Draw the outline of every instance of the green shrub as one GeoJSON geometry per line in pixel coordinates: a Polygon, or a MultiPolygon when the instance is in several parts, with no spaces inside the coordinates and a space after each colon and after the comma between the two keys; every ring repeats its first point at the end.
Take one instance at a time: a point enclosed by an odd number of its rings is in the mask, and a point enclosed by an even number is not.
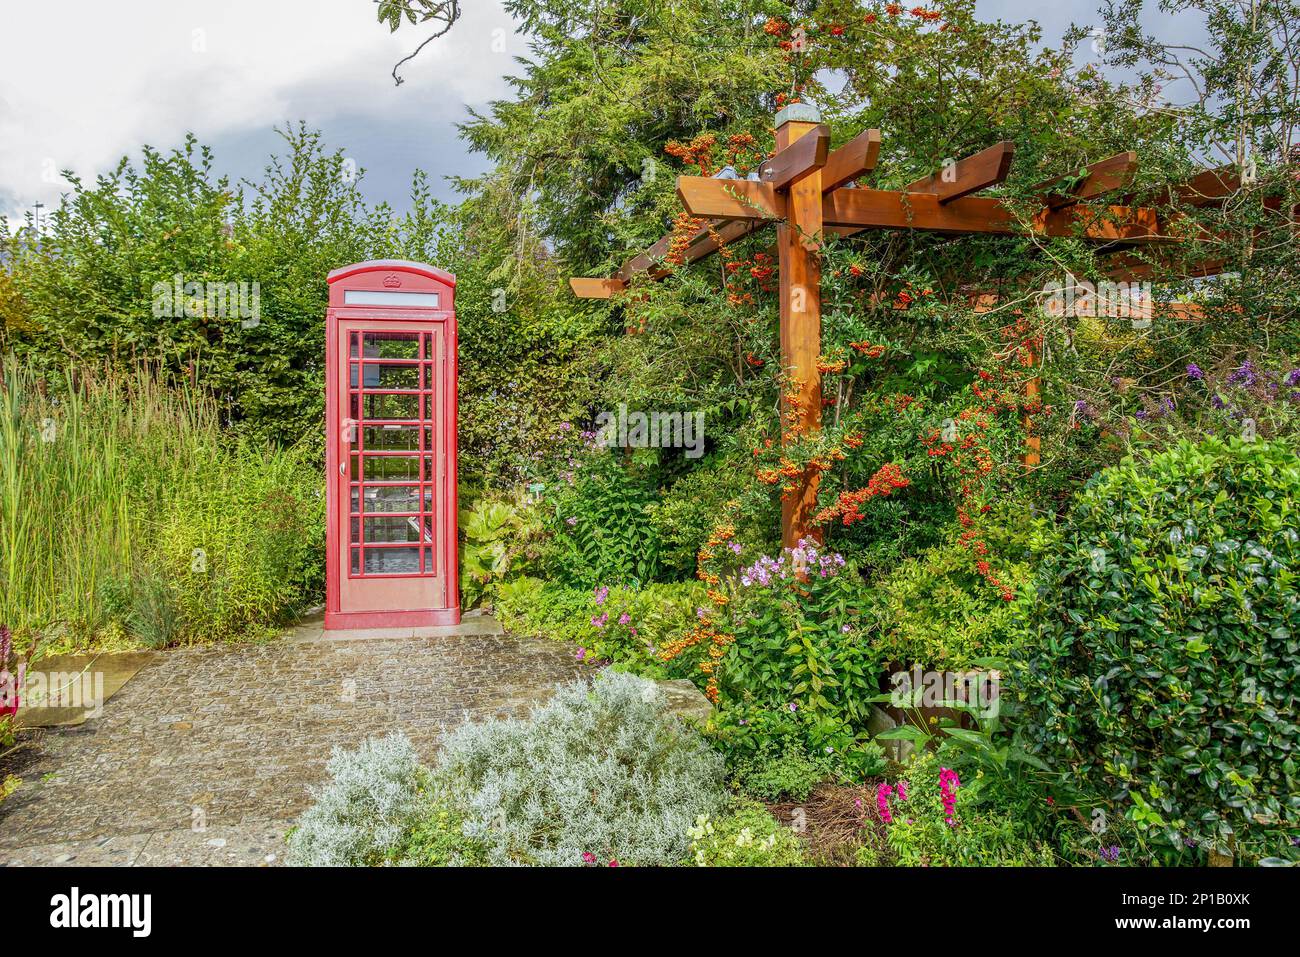
{"type": "MultiPolygon", "coordinates": [[[[945,542],[898,566],[872,593],[869,615],[877,632],[871,648],[881,664],[965,671],[974,666],[977,659],[1007,656],[1022,632],[1015,626],[1015,608],[978,574],[972,552],[951,535],[945,542]]],[[[996,574],[1014,591],[1030,580],[1031,567],[1027,562],[999,562],[996,574]]]]}
{"type": "Polygon", "coordinates": [[[569,585],[590,588],[603,584],[629,584],[654,580],[659,568],[659,542],[646,507],[654,500],[655,490],[651,479],[636,462],[625,464],[610,450],[598,449],[583,457],[572,484],[560,484],[547,500],[551,508],[547,523],[551,536],[543,560],[549,575],[569,585]]]}
{"type": "Polygon", "coordinates": [[[747,793],[765,800],[775,800],[784,793],[802,800],[821,781],[831,779],[848,785],[882,773],[887,764],[883,748],[861,731],[837,718],[810,714],[799,710],[750,707],[734,703],[723,707],[711,724],[714,740],[725,756],[732,782],[747,793]]]}
{"type": "Polygon", "coordinates": [[[579,642],[590,631],[589,608],[593,594],[589,589],[576,588],[530,576],[499,583],[494,589],[494,611],[506,630],[520,636],[579,642]]]}
{"type": "Polygon", "coordinates": [[[462,607],[466,609],[475,607],[491,595],[493,589],[513,575],[517,577],[527,570],[539,547],[542,528],[530,503],[524,498],[508,501],[497,498],[482,497],[460,512],[460,586],[462,607]]]}
{"type": "Polygon", "coordinates": [[[806,862],[799,839],[792,830],[779,824],[762,804],[738,799],[729,810],[715,819],[708,815],[701,815],[689,830],[691,862],[700,867],[789,867],[804,866],[806,862]]]}
{"type": "Polygon", "coordinates": [[[736,496],[744,477],[726,466],[701,465],[680,478],[646,509],[660,544],[660,559],[664,573],[680,578],[692,578],[696,569],[697,553],[709,536],[725,503],[736,496]]]}
{"type": "Polygon", "coordinates": [[[1285,444],[1211,439],[1197,445],[1182,443],[1142,463],[1129,459],[1097,476],[1077,497],[1058,549],[1040,569],[1037,600],[1026,609],[1032,637],[1039,647],[1017,679],[1028,706],[1024,725],[1038,754],[1095,794],[1115,798],[1132,822],[1173,846],[1235,847],[1248,857],[1294,851],[1288,839],[1300,829],[1300,769],[1296,697],[1300,684],[1300,459],[1285,444]]]}
{"type": "MultiPolygon", "coordinates": [[[[1056,862],[1049,846],[1033,839],[1024,826],[1010,815],[995,809],[974,806],[972,789],[962,785],[959,778],[950,778],[945,787],[952,805],[946,807],[942,774],[946,771],[932,753],[922,752],[909,764],[901,784],[904,797],[897,790],[884,796],[886,807],[892,818],[886,825],[888,843],[901,866],[1051,866],[1056,862]]],[[[874,863],[869,850],[862,864],[874,863]]],[[[880,815],[879,804],[867,813],[880,815]]]]}
{"type": "Polygon", "coordinates": [[[617,586],[580,590],[527,577],[497,585],[495,608],[504,626],[513,633],[576,642],[584,659],[608,661],[648,677],[686,676],[682,668],[666,666],[655,653],[669,640],[687,631],[695,620],[696,610],[705,599],[704,588],[699,582],[653,583],[639,588],[617,586]]]}
{"type": "Polygon", "coordinates": [[[288,837],[288,863],[298,866],[372,866],[386,861],[401,847],[419,805],[422,775],[415,750],[405,735],[396,734],[366,740],[355,753],[335,747],[327,767],[331,779],[327,784],[310,789],[315,804],[302,814],[288,837]]]}
{"type": "Polygon", "coordinates": [[[412,812],[408,826],[403,836],[387,853],[387,861],[403,866],[433,867],[460,866],[484,866],[487,862],[485,849],[482,843],[466,836],[464,832],[465,816],[460,810],[446,801],[440,795],[425,792],[416,810],[412,812]]]}
{"type": "Polygon", "coordinates": [[[494,865],[522,864],[570,866],[593,862],[667,866],[686,857],[688,829],[699,815],[716,813],[723,803],[722,760],[697,733],[667,714],[665,698],[653,683],[625,674],[606,672],[591,685],[579,681],[561,687],[550,701],[534,709],[526,720],[502,719],[462,726],[447,738],[434,771],[436,787],[465,814],[464,834],[485,844],[487,861],[494,865]]]}
{"type": "Polygon", "coordinates": [[[834,763],[827,755],[812,755],[797,742],[788,740],[778,750],[775,743],[759,748],[756,753],[742,757],[730,768],[732,781],[735,787],[758,799],[773,802],[785,796],[795,800],[804,800],[819,783],[835,776],[834,763]]]}

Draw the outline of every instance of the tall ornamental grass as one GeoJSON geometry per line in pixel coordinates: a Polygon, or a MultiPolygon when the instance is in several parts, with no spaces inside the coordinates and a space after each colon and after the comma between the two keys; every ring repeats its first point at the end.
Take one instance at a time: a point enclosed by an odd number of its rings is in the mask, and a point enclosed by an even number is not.
{"type": "Polygon", "coordinates": [[[184,382],[168,382],[149,367],[127,372],[71,367],[56,380],[46,380],[12,357],[4,363],[0,405],[0,619],[26,644],[39,636],[48,650],[107,643],[162,645],[184,641],[231,639],[255,635],[288,618],[320,593],[322,572],[323,504],[319,472],[304,449],[260,446],[224,435],[215,401],[184,382]]]}

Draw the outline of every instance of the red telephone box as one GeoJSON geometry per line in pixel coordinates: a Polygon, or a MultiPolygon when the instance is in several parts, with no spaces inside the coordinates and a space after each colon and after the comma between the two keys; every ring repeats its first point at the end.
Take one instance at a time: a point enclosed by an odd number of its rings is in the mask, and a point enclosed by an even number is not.
{"type": "Polygon", "coordinates": [[[345,266],[328,274],[326,413],[327,437],[327,585],[325,628],[394,627],[459,624],[457,550],[457,334],[454,307],[455,276],[432,266],[401,260],[379,260],[345,266]]]}

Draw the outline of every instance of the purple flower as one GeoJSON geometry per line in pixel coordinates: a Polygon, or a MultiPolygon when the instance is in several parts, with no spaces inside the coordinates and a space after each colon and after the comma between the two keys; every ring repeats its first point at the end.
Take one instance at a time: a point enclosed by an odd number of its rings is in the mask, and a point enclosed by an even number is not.
{"type": "Polygon", "coordinates": [[[595,604],[599,606],[603,604],[607,599],[609,590],[607,586],[600,586],[594,590],[595,604]]]}
{"type": "Polygon", "coordinates": [[[1145,410],[1139,410],[1136,414],[1136,419],[1144,421],[1152,418],[1149,412],[1145,410]]]}
{"type": "Polygon", "coordinates": [[[591,619],[591,624],[598,629],[603,629],[608,621],[608,612],[602,614],[599,616],[593,616],[591,619]]]}
{"type": "Polygon", "coordinates": [[[575,656],[576,661],[583,661],[586,657],[587,651],[584,647],[580,647],[578,651],[575,656]]]}
{"type": "Polygon", "coordinates": [[[788,705],[788,709],[792,712],[796,712],[798,709],[797,703],[791,701],[788,705]]]}
{"type": "Polygon", "coordinates": [[[576,526],[577,522],[576,516],[571,516],[566,519],[566,524],[570,526],[576,526]]]}
{"type": "Polygon", "coordinates": [[[1118,861],[1120,850],[1117,845],[1112,845],[1106,848],[1102,848],[1099,852],[1100,856],[1105,860],[1112,862],[1118,861]]]}
{"type": "Polygon", "coordinates": [[[1256,383],[1258,377],[1255,368],[1249,360],[1245,360],[1242,365],[1232,372],[1227,378],[1227,383],[1235,385],[1252,386],[1256,383]]]}
{"type": "Polygon", "coordinates": [[[737,542],[732,541],[729,546],[733,552],[738,555],[742,552],[742,546],[737,542]]]}
{"type": "Polygon", "coordinates": [[[1288,387],[1292,387],[1300,385],[1300,368],[1296,368],[1287,373],[1283,380],[1283,384],[1288,387]]]}
{"type": "Polygon", "coordinates": [[[630,620],[630,616],[627,612],[623,612],[618,619],[618,623],[621,625],[625,625],[629,624],[630,620]]]}
{"type": "Polygon", "coordinates": [[[1211,397],[1211,405],[1216,409],[1222,410],[1226,408],[1226,404],[1222,398],[1216,393],[1211,397]]]}
{"type": "Polygon", "coordinates": [[[1189,363],[1186,368],[1187,379],[1199,381],[1203,381],[1204,377],[1203,371],[1194,363],[1189,363]]]}

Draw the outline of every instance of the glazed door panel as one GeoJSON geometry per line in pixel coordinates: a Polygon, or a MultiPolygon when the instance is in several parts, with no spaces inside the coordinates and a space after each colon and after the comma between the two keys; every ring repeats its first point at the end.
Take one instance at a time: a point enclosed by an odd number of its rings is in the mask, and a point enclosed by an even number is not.
{"type": "Polygon", "coordinates": [[[441,323],[404,323],[401,329],[370,320],[344,320],[339,323],[337,386],[340,419],[337,445],[336,498],[340,536],[336,556],[341,613],[439,607],[445,592],[445,534],[443,526],[446,452],[440,430],[444,421],[445,345],[441,323]]]}

